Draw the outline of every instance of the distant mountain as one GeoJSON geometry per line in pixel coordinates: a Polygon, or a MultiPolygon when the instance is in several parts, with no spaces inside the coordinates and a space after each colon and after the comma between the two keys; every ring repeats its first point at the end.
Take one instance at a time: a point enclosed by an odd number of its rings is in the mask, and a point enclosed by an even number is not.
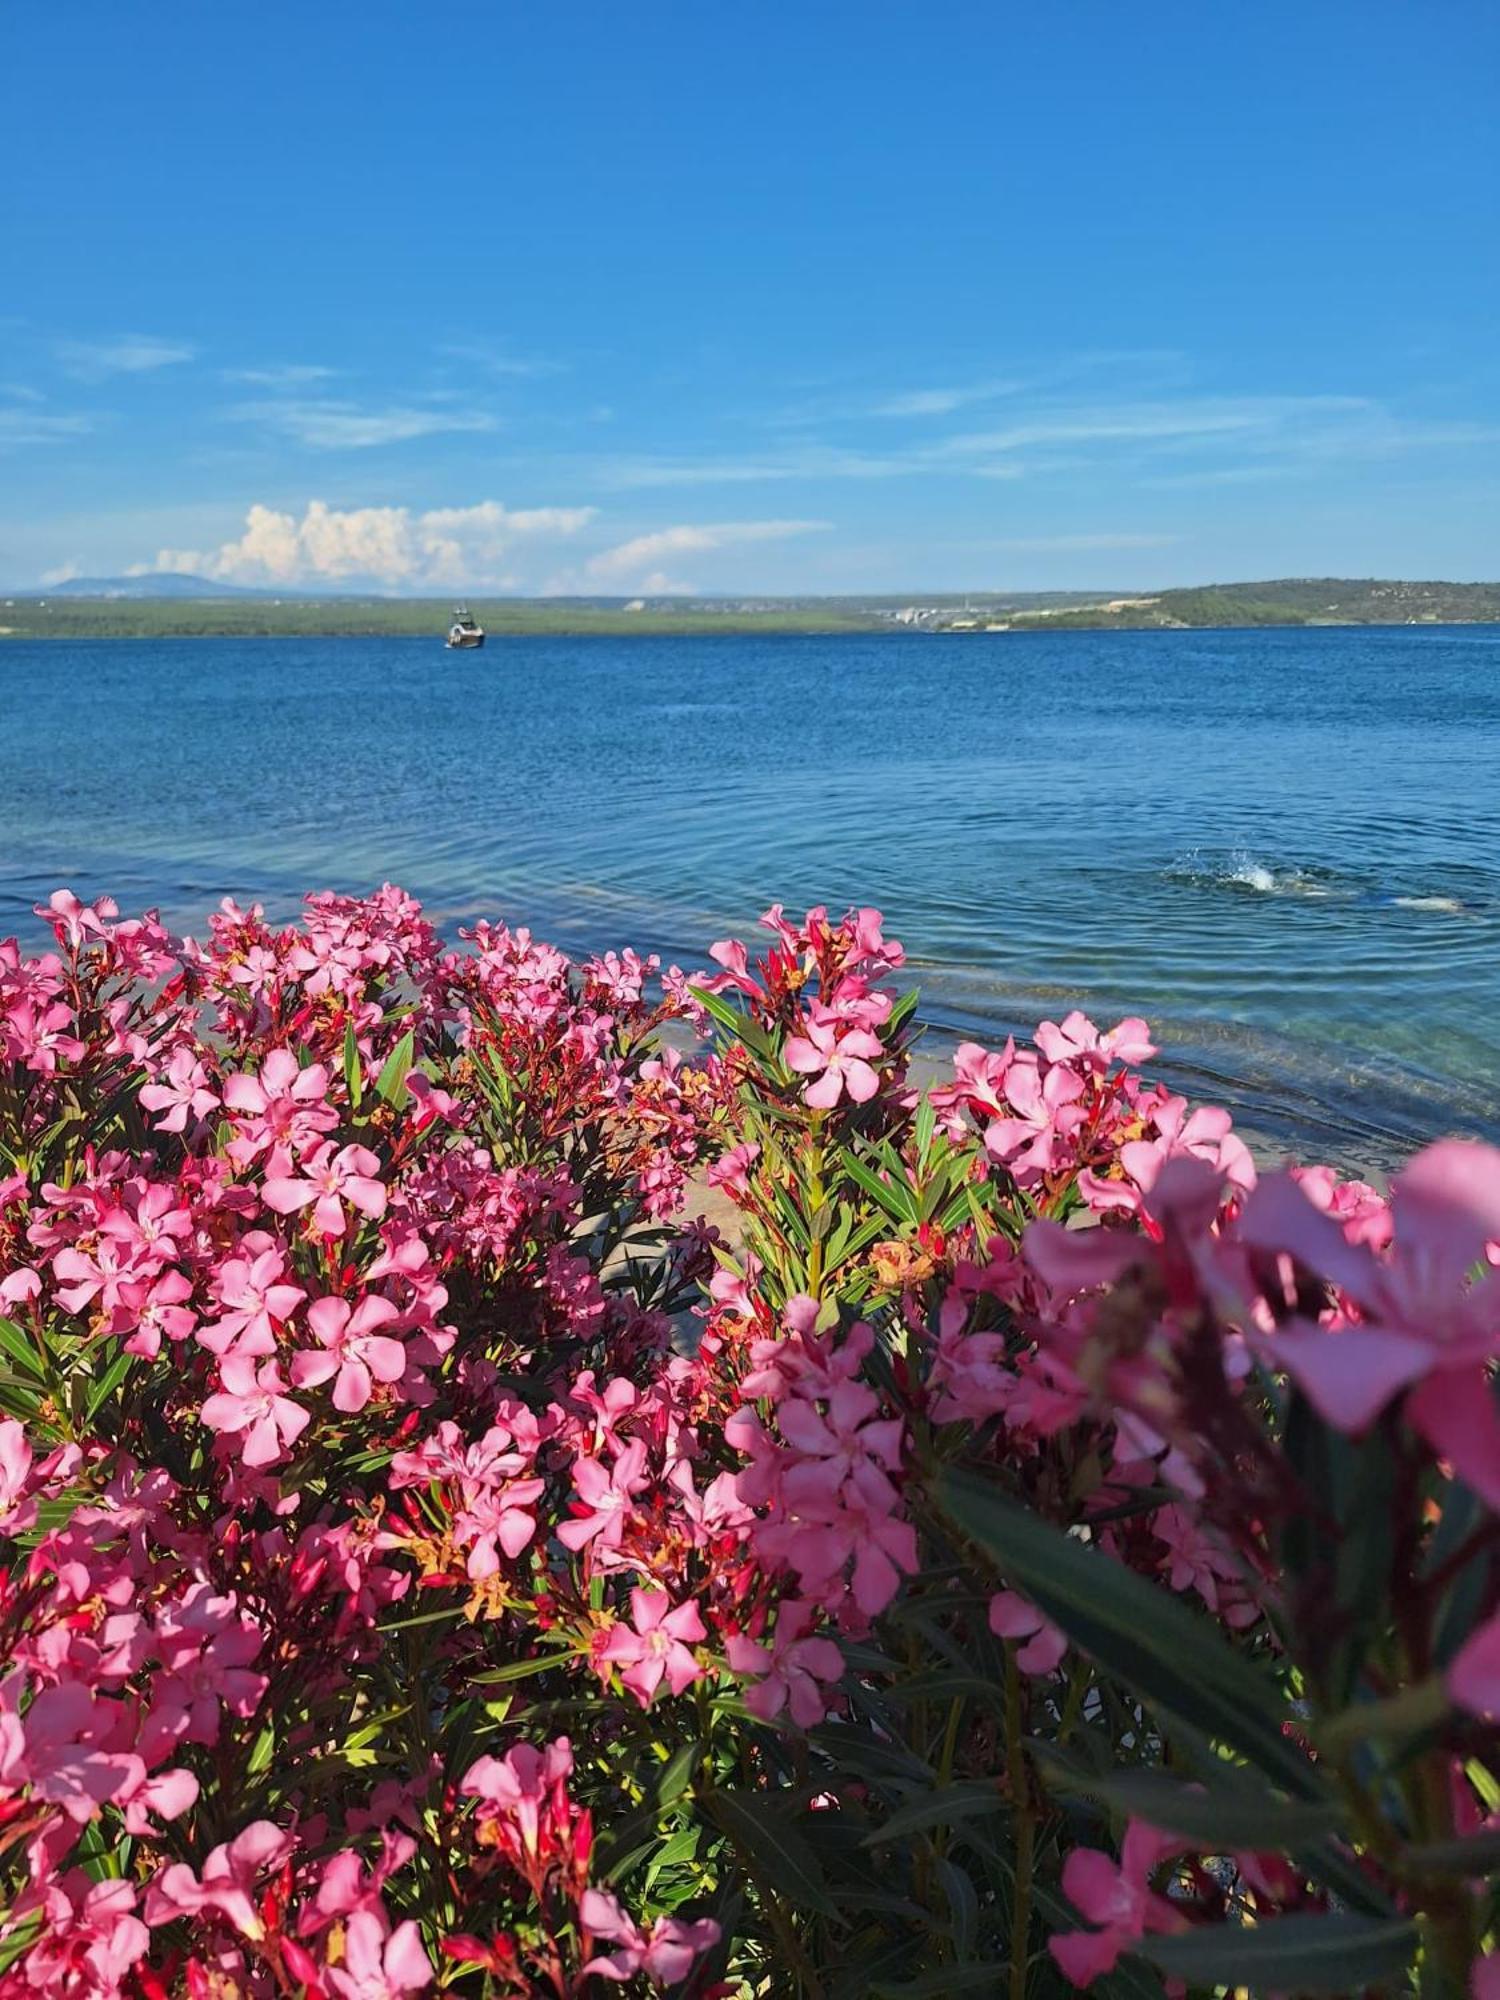
{"type": "Polygon", "coordinates": [[[1010,623],[1036,629],[1112,629],[1237,628],[1262,626],[1387,625],[1500,622],[1500,584],[1370,579],[1293,578],[1164,590],[1151,595],[1134,595],[1056,610],[1015,614],[1010,623]]]}
{"type": "Polygon", "coordinates": [[[78,597],[104,599],[154,599],[177,598],[204,599],[257,596],[267,594],[251,587],[238,586],[188,573],[174,572],[151,572],[146,574],[101,578],[79,577],[51,586],[46,594],[56,597],[78,597]]]}

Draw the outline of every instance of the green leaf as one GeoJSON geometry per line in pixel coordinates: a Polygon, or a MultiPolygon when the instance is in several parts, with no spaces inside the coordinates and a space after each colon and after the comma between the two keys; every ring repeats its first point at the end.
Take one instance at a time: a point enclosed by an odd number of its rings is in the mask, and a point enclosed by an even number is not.
{"type": "Polygon", "coordinates": [[[387,1103],[399,1105],[405,1093],[406,1080],[413,1063],[415,1040],[414,1030],[407,1030],[384,1063],[375,1086],[377,1096],[387,1103]]]}
{"type": "Polygon", "coordinates": [[[351,1109],[357,1115],[362,1100],[363,1086],[362,1066],[352,1021],[346,1027],[343,1049],[343,1072],[351,1109]]]}
{"type": "Polygon", "coordinates": [[[1256,1925],[1219,1925],[1141,1941],[1135,1948],[1161,1970],[1195,1985],[1227,1984],[1262,1993],[1321,1993],[1346,1995],[1399,1977],[1408,1969],[1419,1939],[1415,1924],[1403,1921],[1379,1921],[1346,1914],[1288,1916],[1256,1925]]]}
{"type": "Polygon", "coordinates": [[[86,1420],[89,1425],[93,1424],[100,1410],[123,1381],[137,1357],[129,1352],[121,1351],[94,1387],[88,1398],[86,1406],[86,1420]]]}
{"type": "Polygon", "coordinates": [[[1274,1851],[1321,1839],[1339,1828],[1343,1815],[1338,1802],[1318,1803],[1281,1800],[1244,1771],[1237,1775],[1251,1779],[1248,1789],[1187,1784],[1166,1772],[1150,1770],[1095,1774],[1084,1770],[1036,1740],[1028,1747],[1050,1785],[1063,1793],[1093,1799],[1160,1829],[1192,1839],[1207,1854],[1238,1850],[1274,1851]]]}
{"type": "Polygon", "coordinates": [[[882,1845],[926,1828],[998,1813],[1005,1809],[1005,1803],[994,1783],[986,1781],[963,1781],[913,1798],[895,1812],[887,1821],[864,1837],[862,1844],[867,1847],[882,1845]]]}
{"type": "Polygon", "coordinates": [[[702,1752],[701,1743],[694,1741],[682,1746],[666,1765],[657,1784],[657,1802],[660,1809],[665,1811],[675,1804],[689,1786],[694,1770],[702,1752]]]}
{"type": "Polygon", "coordinates": [[[1010,1968],[1007,1962],[991,1961],[984,1963],[948,1966],[910,1981],[877,1984],[872,1990],[879,2000],[942,2000],[950,1993],[977,1992],[998,1993],[1003,1992],[1010,1968]]]}
{"type": "Polygon", "coordinates": [[[704,1802],[711,1817],[753,1870],[779,1896],[792,1904],[813,1909],[827,1917],[837,1917],[836,1907],[827,1891],[823,1870],[811,1845],[791,1823],[786,1809],[778,1809],[762,1794],[717,1790],[708,1794],[704,1802]]]}
{"type": "Polygon", "coordinates": [[[44,1382],[45,1378],[35,1348],[19,1326],[7,1318],[0,1316],[0,1345],[20,1370],[39,1382],[44,1382]]]}
{"type": "Polygon", "coordinates": [[[918,1219],[917,1208],[904,1182],[897,1180],[888,1181],[881,1178],[852,1154],[846,1154],[842,1162],[845,1171],[893,1220],[915,1226],[918,1219]]]}
{"type": "Polygon", "coordinates": [[[1401,1858],[1403,1869],[1418,1873],[1480,1878],[1500,1874],[1500,1828],[1493,1828],[1471,1836],[1416,1845],[1404,1849],[1401,1858]]]}
{"type": "Polygon", "coordinates": [[[566,1648],[512,1661],[501,1666],[469,1676],[470,1684],[478,1686],[496,1685],[513,1682],[540,1674],[577,1657],[573,1648],[566,1648]]]}
{"type": "Polygon", "coordinates": [[[933,1489],[938,1503],[961,1530],[986,1551],[1009,1582],[1021,1590],[1083,1650],[1145,1700],[1231,1746],[1290,1791],[1317,1798],[1322,1788],[1312,1764],[1282,1732],[1295,1718],[1272,1681],[1231,1646],[1211,1623],[1189,1610],[1176,1596],[1146,1581],[1107,1556],[1029,1512],[971,1473],[950,1469],[938,1475],[933,1489]]]}

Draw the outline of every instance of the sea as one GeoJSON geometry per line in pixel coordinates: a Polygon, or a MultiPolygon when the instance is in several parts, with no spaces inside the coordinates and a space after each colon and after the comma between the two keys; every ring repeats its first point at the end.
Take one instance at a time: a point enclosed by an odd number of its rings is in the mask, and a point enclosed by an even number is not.
{"type": "Polygon", "coordinates": [[[61,883],[193,930],[223,894],[289,916],[305,890],[401,883],[449,935],[481,916],[525,924],[572,951],[630,945],[696,967],[714,938],[751,935],[765,906],[875,904],[903,942],[933,1047],[963,1036],[997,1042],[1079,1005],[1102,1023],[1140,1013],[1156,1028],[1159,1075],[1195,1097],[1228,1104],[1264,1145],[1386,1170],[1429,1137],[1456,1132],[1500,1141],[1500,628],[674,637],[493,638],[483,651],[450,653],[434,638],[0,642],[0,933],[40,939],[33,906],[61,883]]]}

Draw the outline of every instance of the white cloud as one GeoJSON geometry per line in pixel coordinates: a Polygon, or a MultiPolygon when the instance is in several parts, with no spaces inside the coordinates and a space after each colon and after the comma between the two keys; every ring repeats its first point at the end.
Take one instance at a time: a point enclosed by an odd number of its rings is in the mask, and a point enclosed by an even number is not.
{"type": "Polygon", "coordinates": [[[211,550],[162,548],[147,570],[196,573],[220,581],[268,585],[323,585],[361,581],[389,589],[506,588],[512,583],[505,561],[517,544],[550,543],[575,535],[594,515],[592,507],[511,509],[491,499],[469,507],[414,511],[405,507],[371,507],[341,510],[314,499],[300,517],[257,504],[248,509],[244,534],[211,550]]]}
{"type": "Polygon", "coordinates": [[[236,420],[260,424],[314,450],[366,449],[446,433],[486,432],[496,427],[493,417],[480,410],[399,407],[365,408],[351,402],[327,399],[254,402],[237,406],[228,413],[236,420]]]}
{"type": "Polygon", "coordinates": [[[591,557],[584,568],[592,581],[618,584],[649,596],[693,589],[693,585],[673,580],[656,564],[676,557],[789,538],[826,530],[832,525],[822,520],[768,520],[678,525],[640,535],[591,557]]]}
{"type": "Polygon", "coordinates": [[[92,381],[116,374],[144,373],[191,361],[198,351],[192,344],[137,333],[94,342],[66,341],[57,344],[55,353],[67,372],[92,381]]]}
{"type": "Polygon", "coordinates": [[[72,560],[43,571],[40,577],[40,583],[46,587],[53,587],[71,581],[84,573],[79,562],[72,560]]]}
{"type": "Polygon", "coordinates": [[[92,420],[82,415],[54,414],[41,411],[29,403],[20,407],[0,408],[0,452],[26,446],[41,446],[67,442],[93,429],[92,420]]]}
{"type": "Polygon", "coordinates": [[[996,380],[955,388],[933,388],[896,395],[874,406],[868,414],[880,417],[917,417],[927,415],[943,415],[965,406],[1019,393],[1028,385],[1021,380],[996,380]]]}
{"type": "Polygon", "coordinates": [[[1033,553],[1161,548],[1175,544],[1180,537],[1167,534],[1120,532],[1100,532],[1000,539],[985,546],[1014,551],[1033,553]]]}
{"type": "Polygon", "coordinates": [[[330,379],[338,372],[326,366],[303,364],[277,364],[256,368],[233,369],[221,371],[224,380],[252,386],[274,389],[304,388],[330,379]]]}
{"type": "Polygon", "coordinates": [[[476,342],[447,343],[437,350],[441,355],[469,363],[496,377],[538,377],[562,372],[562,364],[548,359],[519,357],[492,343],[476,342]]]}

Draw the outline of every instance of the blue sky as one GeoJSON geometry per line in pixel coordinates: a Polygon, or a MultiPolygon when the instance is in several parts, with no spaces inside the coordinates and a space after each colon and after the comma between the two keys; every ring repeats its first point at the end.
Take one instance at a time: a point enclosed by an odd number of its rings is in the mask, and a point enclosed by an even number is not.
{"type": "Polygon", "coordinates": [[[758,0],[751,6],[442,0],[435,5],[35,2],[8,10],[0,91],[0,584],[179,565],[253,584],[586,591],[848,591],[1139,585],[1306,573],[1500,577],[1500,126],[1500,10],[1489,0],[1228,5],[1012,0],[758,0]]]}

